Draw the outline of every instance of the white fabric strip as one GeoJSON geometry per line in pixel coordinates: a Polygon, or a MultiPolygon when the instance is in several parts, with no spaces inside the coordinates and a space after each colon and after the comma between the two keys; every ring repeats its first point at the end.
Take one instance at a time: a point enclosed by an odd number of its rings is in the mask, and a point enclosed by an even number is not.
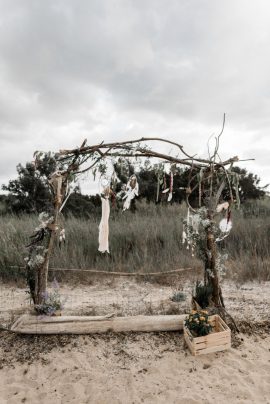
{"type": "Polygon", "coordinates": [[[109,198],[107,197],[101,197],[102,205],[102,216],[101,221],[99,225],[99,246],[98,251],[102,252],[103,253],[108,252],[109,254],[109,223],[110,209],[109,198]]]}

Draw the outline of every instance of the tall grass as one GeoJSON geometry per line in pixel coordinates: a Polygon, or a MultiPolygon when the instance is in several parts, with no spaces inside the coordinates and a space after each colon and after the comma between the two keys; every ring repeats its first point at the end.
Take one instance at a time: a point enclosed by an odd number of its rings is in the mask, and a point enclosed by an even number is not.
{"type": "MultiPolygon", "coordinates": [[[[182,246],[182,221],[185,214],[185,207],[178,205],[164,207],[139,203],[136,214],[129,211],[124,213],[111,209],[110,224],[110,254],[102,254],[98,252],[98,228],[100,217],[90,217],[87,221],[71,217],[65,220],[66,238],[66,244],[55,248],[50,263],[50,267],[61,268],[82,268],[113,271],[148,272],[163,271],[191,266],[190,255],[186,248],[182,246]]],[[[20,217],[10,216],[2,216],[0,220],[0,274],[7,278],[13,278],[18,272],[15,266],[23,266],[27,251],[25,247],[29,241],[29,237],[38,223],[36,216],[24,216],[20,217]]],[[[194,259],[193,266],[197,263],[194,259]]]]}
{"type": "Polygon", "coordinates": [[[247,216],[239,211],[234,220],[234,226],[232,231],[226,242],[226,248],[228,251],[231,264],[231,271],[233,275],[243,280],[250,280],[254,279],[263,280],[270,280],[270,216],[247,216]]]}
{"type": "MultiPolygon", "coordinates": [[[[165,271],[182,267],[203,267],[203,264],[191,256],[190,252],[182,244],[182,221],[186,214],[186,209],[184,205],[175,205],[157,206],[144,203],[138,203],[138,208],[136,213],[111,210],[110,225],[110,255],[98,253],[98,225],[101,217],[93,216],[86,220],[78,219],[71,217],[66,219],[65,223],[67,242],[60,248],[56,246],[50,263],[50,267],[61,268],[81,268],[114,271],[143,272],[165,271]]],[[[269,208],[265,207],[264,213],[259,205],[259,215],[249,214],[245,211],[235,212],[233,217],[234,225],[232,232],[222,247],[229,251],[229,273],[245,280],[251,279],[270,280],[270,248],[269,244],[270,228],[269,208]]],[[[2,216],[0,220],[0,274],[2,278],[11,279],[17,276],[19,272],[16,266],[24,266],[24,258],[28,254],[25,246],[29,241],[29,237],[38,223],[36,216],[2,216]]]]}

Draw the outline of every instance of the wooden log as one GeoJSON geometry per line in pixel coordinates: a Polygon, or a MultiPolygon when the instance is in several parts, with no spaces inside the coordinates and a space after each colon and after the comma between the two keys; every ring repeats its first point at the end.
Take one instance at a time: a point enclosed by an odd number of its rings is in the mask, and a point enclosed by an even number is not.
{"type": "Polygon", "coordinates": [[[71,316],[51,317],[45,316],[23,315],[12,325],[11,330],[16,333],[27,334],[80,334],[103,333],[110,331],[117,332],[149,332],[172,331],[182,330],[186,315],[167,315],[145,316],[141,315],[137,316],[125,317],[95,316],[71,316]]]}

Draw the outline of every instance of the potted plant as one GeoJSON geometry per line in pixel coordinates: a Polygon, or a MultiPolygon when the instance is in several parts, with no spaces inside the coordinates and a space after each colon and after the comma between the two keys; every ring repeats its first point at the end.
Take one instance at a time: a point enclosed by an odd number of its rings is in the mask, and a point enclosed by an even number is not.
{"type": "Polygon", "coordinates": [[[191,352],[194,356],[214,352],[221,351],[227,349],[231,346],[231,331],[229,328],[219,315],[215,315],[209,316],[207,310],[193,310],[186,319],[184,325],[184,338],[191,352]]]}

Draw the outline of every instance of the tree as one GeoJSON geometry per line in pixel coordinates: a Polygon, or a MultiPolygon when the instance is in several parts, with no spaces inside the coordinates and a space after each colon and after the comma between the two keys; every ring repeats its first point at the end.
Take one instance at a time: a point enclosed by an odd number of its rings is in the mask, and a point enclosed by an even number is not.
{"type": "Polygon", "coordinates": [[[255,174],[247,172],[247,170],[246,169],[242,169],[236,166],[232,168],[232,171],[238,174],[239,176],[239,193],[241,201],[242,202],[249,200],[259,199],[264,197],[266,192],[265,193],[265,189],[269,186],[268,185],[261,187],[259,186],[260,182],[260,178],[255,174]]]}
{"type": "MultiPolygon", "coordinates": [[[[28,214],[35,213],[40,213],[47,210],[51,207],[51,195],[48,180],[49,175],[55,170],[55,161],[51,158],[46,156],[45,160],[38,161],[38,165],[27,162],[25,166],[18,164],[17,167],[18,178],[14,180],[10,180],[8,185],[3,185],[2,189],[10,193],[7,195],[0,195],[0,213],[12,213],[19,214],[24,213],[28,214]]],[[[65,206],[65,214],[70,214],[79,217],[89,217],[89,215],[95,212],[101,205],[99,196],[88,196],[81,193],[80,189],[77,185],[69,197],[65,206]]]]}
{"type": "MultiPolygon", "coordinates": [[[[169,188],[170,180],[170,174],[165,172],[162,166],[160,168],[158,165],[153,167],[144,166],[140,167],[140,170],[136,173],[140,187],[140,193],[139,198],[141,199],[145,198],[149,202],[159,203],[162,202],[167,202],[168,195],[161,192],[169,188]]],[[[178,168],[174,170],[174,176],[173,180],[174,182],[172,203],[181,203],[185,201],[186,195],[185,189],[187,186],[188,181],[187,178],[187,174],[188,170],[185,170],[178,167],[178,168]]]]}
{"type": "Polygon", "coordinates": [[[100,210],[101,204],[100,195],[94,195],[90,196],[82,194],[79,186],[76,186],[71,194],[68,199],[64,209],[65,215],[72,215],[76,217],[87,218],[92,214],[100,210]]]}
{"type": "MultiPolygon", "coordinates": [[[[27,162],[25,166],[18,164],[17,168],[18,178],[14,180],[10,180],[8,185],[3,185],[2,189],[10,193],[7,195],[2,195],[0,210],[0,214],[11,213],[19,214],[22,213],[39,213],[48,209],[51,204],[51,195],[47,178],[55,169],[55,161],[49,154],[42,160],[37,160],[36,164],[27,162]]],[[[170,185],[170,175],[164,172],[162,167],[159,168],[162,172],[161,178],[158,169],[158,165],[152,166],[148,162],[144,165],[142,165],[136,173],[140,187],[139,199],[146,199],[146,201],[157,203],[167,201],[167,195],[161,192],[170,185]],[[156,191],[159,186],[159,192],[156,191]]],[[[87,217],[101,207],[100,197],[96,195],[88,196],[82,194],[78,185],[71,194],[65,206],[65,214],[71,214],[78,217],[87,217]]],[[[259,186],[260,180],[258,176],[236,166],[231,169],[238,175],[239,183],[239,196],[242,203],[248,200],[252,200],[259,199],[265,196],[265,188],[268,186],[262,188],[259,186]]],[[[171,203],[181,203],[185,201],[186,195],[185,189],[188,187],[189,180],[192,187],[197,183],[199,174],[190,181],[193,172],[193,168],[178,168],[174,171],[174,178],[173,197],[171,203]]],[[[116,183],[114,192],[119,192],[123,184],[126,184],[130,176],[135,173],[134,166],[125,159],[120,159],[114,166],[115,171],[120,182],[116,183]]],[[[194,207],[198,203],[199,195],[198,187],[190,196],[190,201],[194,207]]],[[[224,199],[230,198],[229,191],[225,188],[222,194],[224,199]]],[[[132,202],[132,210],[136,211],[135,198],[132,202]]]]}
{"type": "MultiPolygon", "coordinates": [[[[161,170],[162,174],[159,179],[159,174],[156,167],[148,167],[142,166],[136,174],[140,185],[140,193],[139,198],[141,199],[145,198],[149,202],[162,202],[163,200],[167,200],[166,194],[162,194],[162,190],[169,187],[170,179],[170,175],[161,170]],[[159,187],[159,192],[157,192],[157,187],[159,187]]],[[[265,195],[265,187],[260,187],[260,178],[255,174],[249,173],[246,169],[242,169],[236,166],[231,169],[232,172],[237,174],[236,177],[237,183],[234,185],[239,188],[239,192],[238,192],[241,203],[242,203],[248,200],[253,200],[263,198],[265,195]]],[[[172,202],[180,203],[186,200],[186,193],[185,189],[190,185],[192,189],[199,182],[200,172],[196,171],[192,168],[178,169],[175,171],[174,176],[173,197],[172,202]]],[[[193,207],[194,206],[198,205],[199,195],[199,188],[198,186],[190,196],[190,201],[193,207]]],[[[223,200],[227,200],[231,197],[229,189],[226,186],[222,192],[223,200]]],[[[203,198],[204,190],[204,186],[202,186],[201,191],[203,198]]],[[[236,198],[236,191],[233,190],[234,197],[236,198]]]]}
{"type": "Polygon", "coordinates": [[[18,214],[22,212],[29,213],[39,213],[50,207],[50,195],[48,183],[44,179],[44,173],[46,176],[46,170],[41,166],[37,169],[33,163],[26,163],[25,167],[19,163],[17,166],[18,179],[9,181],[8,185],[3,185],[2,189],[9,192],[6,202],[8,211],[18,214]]]}

